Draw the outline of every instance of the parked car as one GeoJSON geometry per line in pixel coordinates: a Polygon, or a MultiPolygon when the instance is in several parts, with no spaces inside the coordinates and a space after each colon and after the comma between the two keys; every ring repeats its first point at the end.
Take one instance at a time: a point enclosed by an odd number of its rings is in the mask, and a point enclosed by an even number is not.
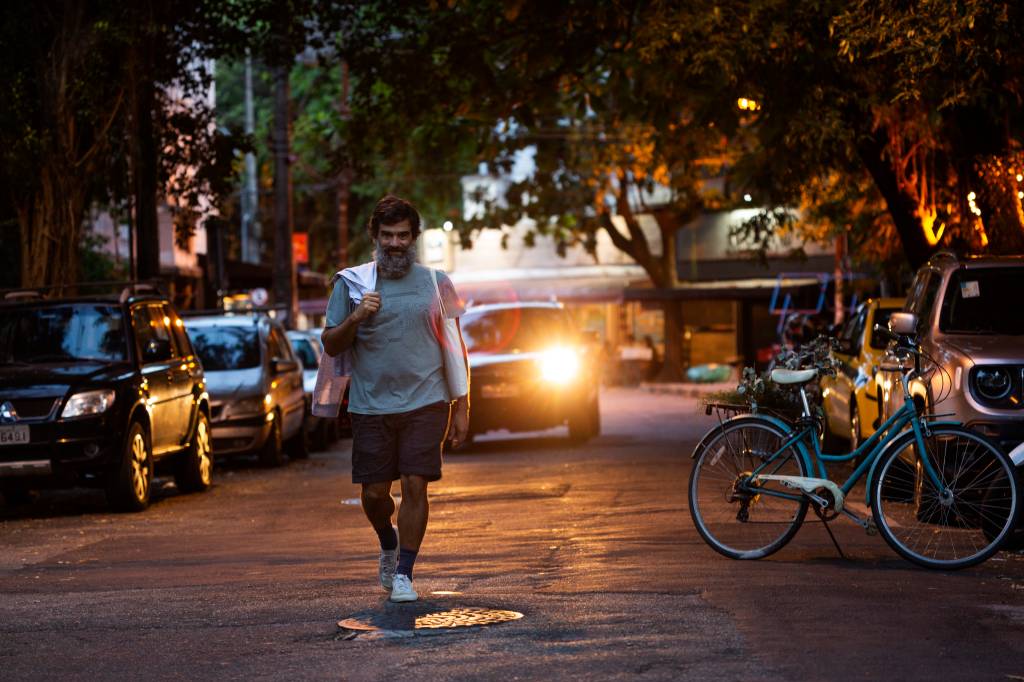
{"type": "MultiPolygon", "coordinates": [[[[917,273],[903,310],[915,316],[918,341],[927,357],[935,363],[936,369],[925,377],[911,382],[911,393],[920,410],[943,414],[980,431],[998,443],[1008,452],[1024,440],[1024,319],[1014,307],[1024,294],[1024,257],[959,257],[943,252],[931,258],[917,273]]],[[[893,413],[902,401],[899,378],[891,373],[879,373],[879,380],[883,387],[883,418],[893,413]]]]}
{"type": "Polygon", "coordinates": [[[178,315],[166,297],[142,286],[126,288],[120,295],[53,299],[26,292],[8,295],[0,305],[0,488],[9,502],[26,501],[31,489],[43,487],[95,486],[104,488],[110,505],[117,510],[140,511],[149,505],[154,469],[172,471],[180,491],[203,491],[211,486],[213,460],[210,444],[210,402],[202,368],[178,315]]]}
{"type": "Polygon", "coordinates": [[[837,452],[843,447],[854,449],[874,432],[879,423],[879,388],[876,382],[876,374],[888,344],[889,335],[875,331],[875,324],[887,328],[890,315],[902,308],[904,300],[896,298],[881,298],[865,301],[848,320],[838,335],[838,348],[834,353],[838,372],[834,377],[824,376],[821,381],[822,403],[826,419],[825,432],[825,451],[837,452]]]}
{"type": "Polygon", "coordinates": [[[214,452],[219,456],[255,453],[266,466],[279,466],[284,463],[286,448],[291,457],[302,458],[308,455],[305,427],[305,404],[302,369],[282,326],[265,314],[230,314],[189,317],[186,326],[205,369],[211,401],[211,420],[214,452]]]}
{"type": "Polygon", "coordinates": [[[582,442],[600,433],[601,424],[598,391],[599,385],[595,346],[584,343],[569,314],[560,303],[519,302],[470,307],[461,318],[462,333],[469,352],[471,372],[471,406],[470,433],[474,435],[497,429],[524,431],[544,429],[567,424],[572,441],[582,442]]]}
{"type": "Polygon", "coordinates": [[[337,419],[327,419],[313,415],[310,410],[313,402],[313,393],[316,383],[317,372],[323,356],[323,348],[318,334],[314,332],[293,330],[287,333],[293,349],[303,368],[303,378],[306,407],[307,428],[312,445],[317,449],[325,449],[343,433],[350,432],[347,409],[347,387],[341,411],[337,419]]]}

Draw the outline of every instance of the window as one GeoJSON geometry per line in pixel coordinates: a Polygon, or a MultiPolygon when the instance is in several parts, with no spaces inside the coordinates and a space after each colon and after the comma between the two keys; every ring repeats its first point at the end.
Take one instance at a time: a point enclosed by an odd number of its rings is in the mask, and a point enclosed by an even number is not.
{"type": "Polygon", "coordinates": [[[183,322],[173,309],[165,305],[164,312],[170,319],[171,324],[170,326],[178,352],[180,357],[185,357],[195,354],[185,329],[183,322]]]}
{"type": "Polygon", "coordinates": [[[293,359],[290,345],[285,338],[283,333],[277,327],[271,327],[269,338],[269,347],[271,359],[293,359]]]}
{"type": "Polygon", "coordinates": [[[898,312],[898,309],[886,308],[880,308],[875,311],[873,326],[871,333],[870,344],[871,348],[878,350],[884,350],[888,345],[889,339],[889,335],[875,331],[874,327],[880,326],[887,330],[890,317],[894,312],[898,312]]]}
{"type": "Polygon", "coordinates": [[[958,270],[951,275],[943,300],[940,315],[940,328],[943,333],[1018,335],[1024,334],[1024,318],[1011,307],[1024,296],[1024,267],[993,267],[958,270]]]}
{"type": "Polygon", "coordinates": [[[316,369],[318,365],[317,359],[311,342],[304,339],[291,339],[292,348],[305,369],[316,369]]]}
{"type": "Polygon", "coordinates": [[[169,360],[174,354],[174,350],[170,327],[170,320],[159,305],[147,304],[135,306],[132,310],[132,320],[135,331],[138,353],[143,363],[161,362],[169,360]]]}
{"type": "Polygon", "coordinates": [[[189,328],[189,335],[206,372],[258,367],[261,361],[258,334],[255,327],[203,325],[189,328]]]}
{"type": "Polygon", "coordinates": [[[17,307],[0,312],[0,363],[38,363],[71,360],[122,361],[127,359],[127,347],[123,316],[119,306],[99,304],[71,304],[33,307],[17,307]]]}

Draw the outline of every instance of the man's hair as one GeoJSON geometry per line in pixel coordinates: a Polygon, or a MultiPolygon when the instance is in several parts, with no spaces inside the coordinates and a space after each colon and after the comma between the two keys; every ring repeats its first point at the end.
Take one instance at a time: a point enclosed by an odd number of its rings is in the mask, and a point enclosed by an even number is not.
{"type": "Polygon", "coordinates": [[[371,215],[367,229],[372,239],[377,239],[381,225],[394,225],[407,219],[410,225],[413,239],[419,237],[421,225],[420,216],[411,203],[399,197],[389,194],[380,199],[377,203],[371,215]]]}

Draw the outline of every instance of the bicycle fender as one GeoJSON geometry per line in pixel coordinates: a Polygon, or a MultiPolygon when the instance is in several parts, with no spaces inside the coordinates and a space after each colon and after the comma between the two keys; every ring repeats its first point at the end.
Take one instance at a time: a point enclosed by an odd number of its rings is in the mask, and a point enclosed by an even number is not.
{"type": "MultiPolygon", "coordinates": [[[[792,435],[794,431],[792,425],[779,418],[767,415],[755,415],[746,414],[733,417],[716,426],[705,434],[692,453],[691,459],[696,459],[706,446],[706,442],[729,426],[748,421],[752,422],[769,423],[776,427],[785,434],[792,435]]],[[[805,465],[808,472],[813,472],[812,459],[804,443],[800,441],[795,444],[798,453],[805,465]]]]}
{"type": "MultiPolygon", "coordinates": [[[[914,434],[913,429],[902,433],[888,443],[876,458],[869,469],[865,483],[866,489],[865,503],[870,509],[871,503],[871,497],[872,485],[879,463],[890,449],[898,445],[902,446],[905,441],[914,439],[914,434]]],[[[929,430],[953,427],[960,429],[964,428],[962,422],[952,421],[937,421],[928,423],[929,430]]]]}

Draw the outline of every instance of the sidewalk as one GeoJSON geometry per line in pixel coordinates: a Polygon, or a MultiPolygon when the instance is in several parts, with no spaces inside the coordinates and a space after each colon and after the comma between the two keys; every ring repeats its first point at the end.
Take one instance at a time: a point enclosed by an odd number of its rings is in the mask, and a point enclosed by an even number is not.
{"type": "Polygon", "coordinates": [[[668,394],[696,398],[700,398],[709,394],[735,390],[737,386],[737,381],[733,380],[728,382],[706,383],[695,383],[689,382],[667,383],[643,382],[639,385],[640,389],[647,392],[659,394],[668,394]]]}

